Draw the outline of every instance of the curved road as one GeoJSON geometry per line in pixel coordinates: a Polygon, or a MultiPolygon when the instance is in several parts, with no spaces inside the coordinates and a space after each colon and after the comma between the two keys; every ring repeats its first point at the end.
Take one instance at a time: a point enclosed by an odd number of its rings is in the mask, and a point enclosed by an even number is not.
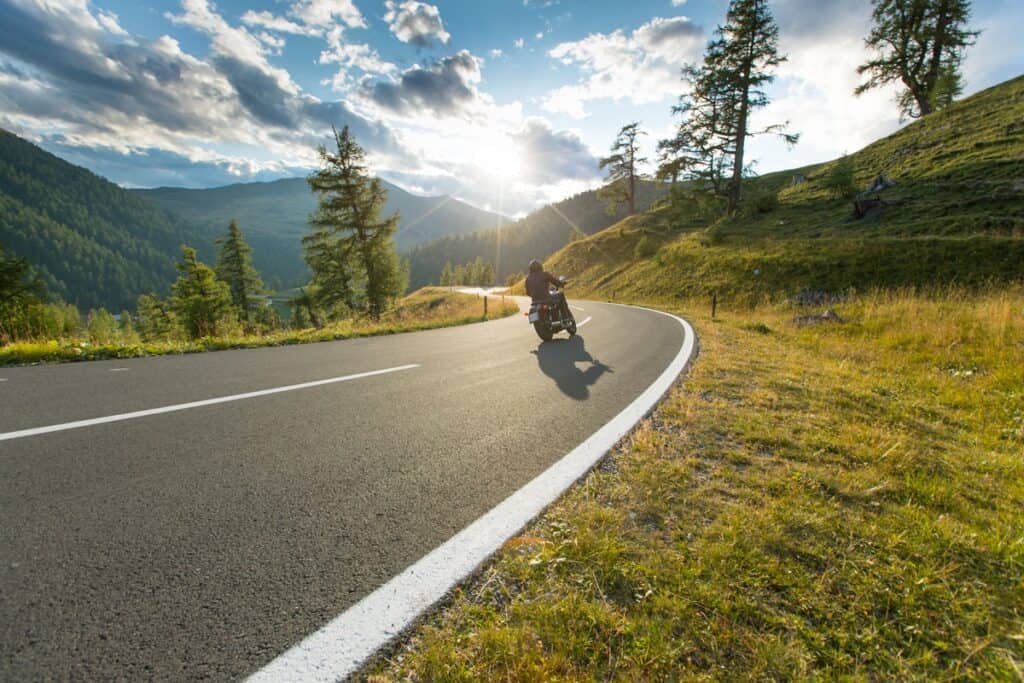
{"type": "Polygon", "coordinates": [[[576,447],[649,387],[679,352],[685,331],[675,319],[640,309],[580,301],[576,319],[591,318],[574,339],[541,344],[521,315],[487,323],[410,334],[299,346],[0,370],[0,680],[238,678],[262,667],[458,532],[576,447]],[[176,408],[133,417],[134,412],[169,406],[176,408]]]}

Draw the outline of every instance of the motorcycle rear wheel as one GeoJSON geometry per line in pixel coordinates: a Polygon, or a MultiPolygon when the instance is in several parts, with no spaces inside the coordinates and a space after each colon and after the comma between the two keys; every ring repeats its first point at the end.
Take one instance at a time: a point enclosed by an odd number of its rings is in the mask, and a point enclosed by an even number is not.
{"type": "Polygon", "coordinates": [[[543,341],[549,341],[553,338],[553,333],[550,327],[545,322],[535,322],[534,327],[537,334],[543,341]]]}

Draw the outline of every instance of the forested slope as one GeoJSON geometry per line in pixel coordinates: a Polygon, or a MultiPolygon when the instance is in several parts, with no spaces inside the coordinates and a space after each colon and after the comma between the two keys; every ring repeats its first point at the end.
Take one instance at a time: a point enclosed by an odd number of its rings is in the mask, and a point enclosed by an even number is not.
{"type": "MultiPolygon", "coordinates": [[[[316,209],[317,200],[304,178],[292,178],[270,182],[244,183],[209,189],[163,188],[132,191],[199,227],[210,240],[221,235],[232,218],[236,219],[254,249],[254,263],[268,284],[276,289],[304,284],[308,278],[308,271],[303,260],[301,239],[308,231],[307,217],[316,209]]],[[[395,244],[402,252],[445,235],[462,234],[485,228],[495,227],[509,220],[447,196],[427,197],[415,195],[383,180],[388,196],[381,215],[387,216],[396,211],[401,215],[395,244]]]]}
{"type": "Polygon", "coordinates": [[[209,250],[209,240],[204,240],[194,229],[153,204],[84,169],[71,164],[6,131],[0,130],[0,245],[29,260],[51,293],[84,309],[102,306],[115,310],[134,306],[139,294],[150,291],[164,293],[175,276],[174,263],[182,243],[191,243],[209,250]]]}
{"type": "MultiPolygon", "coordinates": [[[[410,253],[410,286],[414,289],[427,284],[437,284],[445,263],[450,261],[454,265],[469,263],[479,257],[494,264],[498,280],[502,281],[510,275],[524,270],[531,259],[544,259],[566,245],[577,230],[584,235],[594,234],[624,218],[624,207],[614,214],[607,213],[605,201],[598,196],[596,190],[591,190],[542,208],[501,229],[480,230],[467,235],[449,236],[413,249],[410,253]]],[[[668,191],[666,187],[645,180],[637,186],[637,208],[642,212],[668,191]]]]}

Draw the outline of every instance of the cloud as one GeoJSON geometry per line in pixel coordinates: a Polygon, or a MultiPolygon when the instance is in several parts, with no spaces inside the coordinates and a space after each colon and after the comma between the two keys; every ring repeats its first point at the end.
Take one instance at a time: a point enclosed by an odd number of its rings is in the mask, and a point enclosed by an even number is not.
{"type": "Polygon", "coordinates": [[[683,6],[686,2],[688,0],[671,0],[671,5],[674,7],[678,7],[683,6]]]}
{"type": "Polygon", "coordinates": [[[570,131],[554,131],[548,122],[540,118],[532,117],[526,121],[521,129],[510,136],[517,145],[521,157],[523,172],[523,179],[540,185],[565,180],[576,180],[593,181],[599,178],[598,159],[590,150],[579,135],[570,131]]]}
{"type": "Polygon", "coordinates": [[[525,40],[521,37],[516,39],[513,43],[514,47],[518,48],[522,48],[525,44],[525,40]]]}
{"type": "Polygon", "coordinates": [[[388,10],[383,19],[389,23],[389,29],[400,41],[422,47],[430,47],[435,41],[444,44],[448,43],[450,35],[444,28],[438,8],[433,5],[415,0],[405,0],[401,3],[394,0],[387,0],[385,4],[388,10]]]}
{"type": "Polygon", "coordinates": [[[628,34],[620,29],[608,34],[594,33],[579,41],[561,43],[547,53],[566,66],[576,66],[584,76],[578,83],[561,87],[548,93],[542,104],[543,109],[581,118],[587,115],[583,105],[588,101],[599,99],[628,99],[635,104],[657,102],[680,93],[681,87],[679,70],[684,63],[697,61],[701,58],[706,38],[704,30],[685,17],[662,18],[656,17],[628,34]]]}
{"type": "Polygon", "coordinates": [[[445,117],[466,117],[474,115],[487,101],[476,88],[481,79],[480,60],[465,49],[454,55],[440,59],[426,68],[415,66],[403,72],[397,81],[381,81],[365,84],[363,91],[364,97],[378,107],[388,112],[400,115],[418,115],[426,112],[445,117]]]}
{"type": "Polygon", "coordinates": [[[502,49],[495,48],[490,50],[489,54],[491,58],[498,59],[496,58],[500,58],[505,55],[502,49]]]}
{"type": "Polygon", "coordinates": [[[201,0],[186,2],[186,13],[175,20],[198,28],[211,39],[211,55],[204,61],[183,52],[178,42],[166,35],[152,41],[137,36],[126,39],[109,24],[92,15],[84,2],[41,7],[11,0],[0,0],[0,12],[5,18],[5,30],[0,36],[0,52],[8,57],[0,71],[0,125],[69,147],[103,149],[141,159],[141,154],[170,153],[199,163],[217,161],[242,169],[248,163],[275,163],[286,167],[310,164],[315,159],[313,151],[331,125],[350,125],[371,152],[396,160],[406,153],[392,131],[365,119],[346,104],[323,102],[302,91],[285,72],[270,67],[265,58],[266,46],[248,31],[230,26],[201,0]]]}

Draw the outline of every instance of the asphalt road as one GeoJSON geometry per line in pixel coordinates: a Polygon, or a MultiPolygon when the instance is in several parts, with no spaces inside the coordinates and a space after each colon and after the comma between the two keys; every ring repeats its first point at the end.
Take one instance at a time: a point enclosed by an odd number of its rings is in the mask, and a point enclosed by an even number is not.
{"type": "Polygon", "coordinates": [[[476,325],[394,336],[299,346],[0,370],[0,435],[37,428],[410,365],[393,372],[145,416],[0,440],[0,680],[231,679],[253,672],[436,547],[567,453],[625,407],[659,375],[680,349],[684,330],[669,317],[637,309],[585,302],[576,319],[591,318],[577,337],[541,344],[522,316],[476,325]]]}

